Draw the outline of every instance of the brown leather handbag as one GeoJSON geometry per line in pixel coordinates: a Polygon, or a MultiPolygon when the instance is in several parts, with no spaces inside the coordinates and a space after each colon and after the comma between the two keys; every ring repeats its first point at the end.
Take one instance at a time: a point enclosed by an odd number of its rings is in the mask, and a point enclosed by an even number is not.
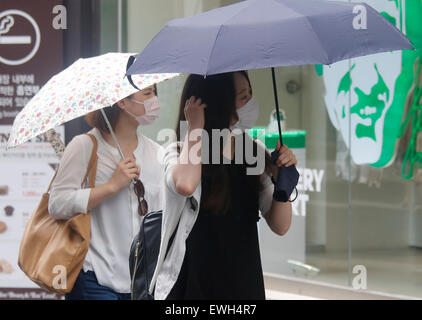
{"type": "MultiPolygon", "coordinates": [[[[50,183],[47,192],[43,194],[42,198],[37,208],[30,218],[26,226],[20,245],[18,261],[18,265],[27,276],[39,286],[53,292],[64,293],[70,292],[83,265],[84,260],[89,247],[90,237],[90,211],[86,214],[80,214],[68,220],[57,220],[51,217],[48,211],[49,192],[52,183],[57,173],[57,171],[50,183]]],[[[94,135],[88,134],[93,141],[94,145],[85,176],[82,183],[82,187],[86,180],[89,173],[89,187],[93,188],[95,184],[96,171],[97,167],[97,141],[94,135]]]]}

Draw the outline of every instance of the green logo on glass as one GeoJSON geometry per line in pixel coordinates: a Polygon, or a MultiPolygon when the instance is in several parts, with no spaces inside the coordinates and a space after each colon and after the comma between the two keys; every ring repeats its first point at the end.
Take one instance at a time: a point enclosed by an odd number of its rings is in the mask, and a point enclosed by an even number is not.
{"type": "MultiPolygon", "coordinates": [[[[408,50],[383,53],[341,61],[330,66],[317,66],[318,73],[323,75],[326,91],[325,100],[327,109],[331,122],[341,134],[346,145],[350,150],[353,161],[357,164],[370,164],[375,167],[385,167],[393,163],[397,144],[397,137],[402,119],[407,93],[412,84],[413,78],[413,64],[417,54],[408,50]]],[[[412,28],[412,22],[417,24],[422,16],[422,4],[415,2],[409,5],[399,0],[368,0],[364,1],[383,14],[386,18],[409,36],[406,27],[412,28]]]]}

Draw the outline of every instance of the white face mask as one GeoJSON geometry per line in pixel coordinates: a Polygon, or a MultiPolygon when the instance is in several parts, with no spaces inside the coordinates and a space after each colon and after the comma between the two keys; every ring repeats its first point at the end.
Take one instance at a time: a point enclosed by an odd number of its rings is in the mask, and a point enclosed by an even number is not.
{"type": "Polygon", "coordinates": [[[132,99],[130,99],[133,103],[143,104],[145,109],[145,114],[141,116],[137,116],[133,114],[126,110],[126,112],[136,119],[140,125],[148,125],[152,123],[158,118],[159,114],[160,107],[157,95],[153,97],[148,99],[143,102],[132,99]]]}
{"type": "Polygon", "coordinates": [[[238,109],[237,108],[237,112],[239,119],[234,125],[230,126],[231,131],[235,128],[240,128],[243,132],[243,130],[247,130],[251,128],[255,125],[258,115],[259,107],[257,101],[252,97],[244,106],[238,109]]]}

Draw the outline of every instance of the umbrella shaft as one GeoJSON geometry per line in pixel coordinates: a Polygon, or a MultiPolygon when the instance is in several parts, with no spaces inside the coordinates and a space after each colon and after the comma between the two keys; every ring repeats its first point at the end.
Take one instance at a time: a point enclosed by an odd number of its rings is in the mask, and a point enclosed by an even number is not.
{"type": "MultiPolygon", "coordinates": [[[[101,112],[104,118],[114,141],[117,147],[122,160],[124,159],[124,155],[119,144],[116,136],[115,135],[111,125],[103,109],[101,109],[101,112]]],[[[132,183],[135,184],[136,182],[136,180],[135,179],[131,179],[132,183]]]]}
{"type": "Polygon", "coordinates": [[[108,127],[112,137],[117,147],[119,152],[122,159],[124,159],[124,156],[117,139],[115,135],[111,125],[103,109],[101,109],[101,112],[108,127]]]}
{"type": "Polygon", "coordinates": [[[281,129],[280,118],[280,114],[278,101],[277,88],[276,84],[275,71],[273,66],[271,69],[272,73],[272,77],[274,96],[276,109],[277,119],[278,129],[279,133],[280,147],[283,146],[281,129]]]}

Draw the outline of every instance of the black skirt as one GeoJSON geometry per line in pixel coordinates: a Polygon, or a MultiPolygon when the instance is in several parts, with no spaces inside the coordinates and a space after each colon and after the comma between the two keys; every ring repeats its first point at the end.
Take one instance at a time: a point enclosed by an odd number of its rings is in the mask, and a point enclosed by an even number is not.
{"type": "MultiPolygon", "coordinates": [[[[228,300],[249,299],[260,300],[265,299],[265,293],[259,247],[257,224],[259,217],[259,193],[251,186],[251,182],[255,177],[246,176],[245,165],[232,164],[227,166],[229,180],[231,201],[228,212],[221,214],[210,213],[201,205],[197,219],[193,228],[186,241],[186,251],[182,267],[176,282],[167,298],[169,300],[200,300],[204,299],[217,300],[228,300]]],[[[202,197],[206,196],[210,189],[209,180],[202,178],[202,197]]]]}

